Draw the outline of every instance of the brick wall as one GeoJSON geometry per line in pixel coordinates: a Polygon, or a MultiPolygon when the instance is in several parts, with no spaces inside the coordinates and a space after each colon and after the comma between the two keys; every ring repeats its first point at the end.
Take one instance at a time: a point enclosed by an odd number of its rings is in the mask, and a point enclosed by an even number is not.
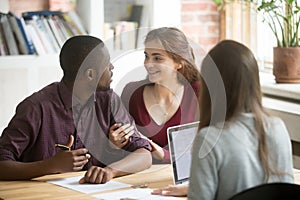
{"type": "Polygon", "coordinates": [[[206,52],[219,41],[219,15],[216,4],[211,0],[182,0],[182,29],[184,33],[188,36],[188,38],[192,40],[201,46],[206,52]]]}

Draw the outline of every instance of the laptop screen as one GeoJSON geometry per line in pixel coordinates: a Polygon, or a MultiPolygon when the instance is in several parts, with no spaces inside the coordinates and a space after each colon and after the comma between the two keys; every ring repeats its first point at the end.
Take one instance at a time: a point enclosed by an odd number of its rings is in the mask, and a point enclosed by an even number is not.
{"type": "Polygon", "coordinates": [[[170,127],[167,130],[169,150],[171,159],[171,163],[173,171],[173,175],[174,183],[175,185],[183,183],[188,182],[190,174],[191,158],[191,149],[193,142],[195,136],[198,131],[199,121],[191,123],[170,127]]]}

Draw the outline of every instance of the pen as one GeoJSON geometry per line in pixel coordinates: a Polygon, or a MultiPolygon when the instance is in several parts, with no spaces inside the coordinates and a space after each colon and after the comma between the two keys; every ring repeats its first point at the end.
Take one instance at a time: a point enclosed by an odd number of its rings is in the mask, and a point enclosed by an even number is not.
{"type": "MultiPolygon", "coordinates": [[[[66,151],[70,151],[71,149],[72,148],[65,145],[59,144],[55,144],[55,147],[57,147],[61,149],[62,150],[66,151]]],[[[89,154],[84,154],[84,155],[87,159],[91,158],[91,155],[89,154]]]]}
{"type": "Polygon", "coordinates": [[[71,148],[65,145],[59,144],[55,144],[55,147],[57,147],[61,149],[61,150],[70,151],[71,149],[71,148]]]}
{"type": "Polygon", "coordinates": [[[148,188],[148,184],[146,183],[142,183],[142,184],[130,186],[135,189],[138,188],[148,188]]]}

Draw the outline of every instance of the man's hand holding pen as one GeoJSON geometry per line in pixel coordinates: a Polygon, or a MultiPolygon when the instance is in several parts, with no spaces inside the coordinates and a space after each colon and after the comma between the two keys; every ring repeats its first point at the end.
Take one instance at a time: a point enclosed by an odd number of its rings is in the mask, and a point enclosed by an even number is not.
{"type": "Polygon", "coordinates": [[[81,170],[88,161],[91,156],[88,154],[88,150],[85,148],[83,148],[75,150],[71,150],[71,146],[72,146],[74,142],[74,138],[71,134],[69,141],[66,145],[60,144],[56,144],[55,147],[60,149],[56,154],[54,157],[50,158],[51,162],[52,160],[52,166],[55,167],[55,171],[58,173],[74,171],[78,171],[81,170]]]}
{"type": "Polygon", "coordinates": [[[121,148],[127,144],[129,140],[129,137],[134,134],[134,128],[132,125],[128,124],[121,125],[123,124],[121,123],[116,123],[110,128],[109,135],[109,139],[112,144],[113,147],[121,148]]]}

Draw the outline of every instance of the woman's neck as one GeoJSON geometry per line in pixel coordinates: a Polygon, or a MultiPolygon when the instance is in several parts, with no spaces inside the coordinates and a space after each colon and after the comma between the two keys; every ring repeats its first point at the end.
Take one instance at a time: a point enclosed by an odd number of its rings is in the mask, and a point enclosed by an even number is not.
{"type": "Polygon", "coordinates": [[[179,91],[183,88],[183,84],[182,84],[178,82],[177,83],[167,84],[161,85],[163,84],[155,83],[153,89],[153,90],[155,94],[158,99],[170,99],[174,98],[174,95],[177,96],[179,91]]]}

